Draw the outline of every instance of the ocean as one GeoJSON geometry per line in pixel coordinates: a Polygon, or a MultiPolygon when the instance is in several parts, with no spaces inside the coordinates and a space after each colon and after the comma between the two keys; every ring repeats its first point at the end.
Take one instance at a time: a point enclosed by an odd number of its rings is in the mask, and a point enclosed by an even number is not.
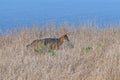
{"type": "Polygon", "coordinates": [[[44,25],[47,23],[53,22],[56,24],[61,24],[65,22],[66,22],[69,24],[74,24],[78,25],[84,23],[93,22],[91,23],[96,23],[102,27],[106,27],[101,25],[118,24],[119,26],[120,20],[120,0],[0,0],[0,31],[4,31],[18,27],[28,26],[37,25],[44,25]]]}

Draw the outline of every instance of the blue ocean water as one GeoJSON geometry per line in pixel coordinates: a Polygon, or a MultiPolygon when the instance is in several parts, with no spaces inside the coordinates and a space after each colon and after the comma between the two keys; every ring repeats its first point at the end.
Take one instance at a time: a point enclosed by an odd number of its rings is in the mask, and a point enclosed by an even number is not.
{"type": "Polygon", "coordinates": [[[0,0],[0,29],[1,31],[5,31],[5,30],[17,27],[25,26],[26,25],[30,26],[34,24],[40,25],[45,24],[48,22],[53,22],[57,24],[64,23],[62,22],[67,22],[73,24],[77,24],[89,21],[94,22],[94,21],[99,24],[119,24],[120,20],[120,0],[0,0]]]}

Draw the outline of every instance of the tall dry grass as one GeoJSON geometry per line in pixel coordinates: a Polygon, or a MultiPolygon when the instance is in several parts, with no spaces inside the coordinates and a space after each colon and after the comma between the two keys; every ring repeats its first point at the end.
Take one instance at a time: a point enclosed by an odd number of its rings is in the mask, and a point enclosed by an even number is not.
{"type": "Polygon", "coordinates": [[[1,34],[0,39],[0,80],[120,80],[120,28],[115,28],[112,26],[113,28],[105,29],[101,30],[97,28],[95,24],[95,28],[91,28],[90,25],[86,25],[80,26],[76,29],[75,30],[74,26],[69,27],[69,25],[60,25],[57,29],[55,25],[47,25],[47,27],[46,28],[42,28],[34,27],[30,29],[25,28],[20,30],[16,30],[12,32],[7,33],[7,35],[2,36],[1,34]],[[65,45],[67,44],[62,45],[60,49],[55,51],[57,55],[50,55],[50,52],[40,53],[32,51],[33,50],[26,49],[26,45],[33,41],[32,40],[40,38],[53,37],[58,37],[67,32],[71,34],[68,34],[68,35],[71,41],[74,45],[74,49],[68,48],[70,47],[65,45]]]}

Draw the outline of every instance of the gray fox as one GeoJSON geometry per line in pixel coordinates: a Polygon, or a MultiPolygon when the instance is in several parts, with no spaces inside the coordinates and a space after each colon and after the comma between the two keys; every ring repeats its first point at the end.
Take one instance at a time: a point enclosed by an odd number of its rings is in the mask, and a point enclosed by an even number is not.
{"type": "Polygon", "coordinates": [[[49,47],[51,49],[59,49],[59,47],[63,44],[65,40],[70,41],[67,35],[65,35],[67,34],[63,35],[59,38],[51,38],[39,39],[35,40],[30,44],[29,44],[25,47],[30,48],[28,47],[36,48],[43,45],[44,46],[49,47]]]}

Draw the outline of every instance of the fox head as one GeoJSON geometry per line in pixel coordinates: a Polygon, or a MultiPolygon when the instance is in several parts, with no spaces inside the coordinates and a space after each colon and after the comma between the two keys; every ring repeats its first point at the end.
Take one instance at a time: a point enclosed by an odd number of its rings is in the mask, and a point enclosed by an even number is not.
{"type": "Polygon", "coordinates": [[[66,39],[67,43],[67,46],[71,47],[69,48],[74,48],[74,46],[69,39],[67,35],[68,34],[66,34],[62,36],[61,39],[61,45],[66,39]]]}
{"type": "Polygon", "coordinates": [[[63,34],[64,39],[68,41],[70,41],[66,33],[64,36],[63,34]]]}

